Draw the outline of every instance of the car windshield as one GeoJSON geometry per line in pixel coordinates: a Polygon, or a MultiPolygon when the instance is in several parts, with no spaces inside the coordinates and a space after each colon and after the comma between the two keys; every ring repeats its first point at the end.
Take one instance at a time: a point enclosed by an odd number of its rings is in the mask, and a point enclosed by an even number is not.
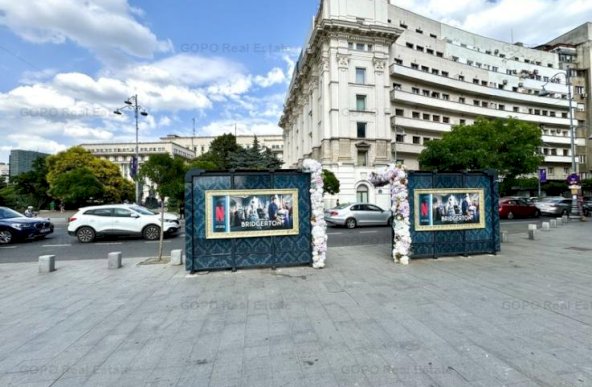
{"type": "Polygon", "coordinates": [[[0,219],[6,219],[23,217],[25,216],[11,209],[7,208],[0,208],[0,219]]]}
{"type": "Polygon", "coordinates": [[[129,208],[143,215],[155,215],[155,213],[142,206],[134,205],[135,206],[130,206],[129,208]]]}

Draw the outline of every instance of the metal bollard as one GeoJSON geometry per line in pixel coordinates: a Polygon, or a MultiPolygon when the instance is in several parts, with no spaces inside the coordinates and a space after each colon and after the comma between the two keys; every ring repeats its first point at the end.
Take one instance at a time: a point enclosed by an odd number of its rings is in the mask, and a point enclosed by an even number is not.
{"type": "Polygon", "coordinates": [[[548,222],[543,222],[542,225],[542,230],[545,231],[549,231],[550,229],[550,223],[548,222]]]}
{"type": "Polygon", "coordinates": [[[112,252],[108,254],[108,269],[118,269],[122,267],[122,252],[112,252]]]}
{"type": "Polygon", "coordinates": [[[550,227],[553,228],[557,228],[557,220],[555,219],[551,219],[550,222],[550,227]]]}
{"type": "Polygon", "coordinates": [[[39,273],[49,273],[55,271],[55,255],[45,255],[43,256],[39,256],[39,273]]]}
{"type": "Polygon", "coordinates": [[[528,231],[528,239],[533,240],[535,239],[536,230],[532,229],[531,229],[529,230],[528,231]]]}
{"type": "Polygon", "coordinates": [[[173,265],[182,265],[183,263],[183,258],[182,251],[181,249],[171,250],[171,257],[170,264],[173,265]]]}
{"type": "Polygon", "coordinates": [[[501,241],[502,243],[506,243],[510,241],[509,233],[506,231],[502,231],[501,237],[501,241]]]}

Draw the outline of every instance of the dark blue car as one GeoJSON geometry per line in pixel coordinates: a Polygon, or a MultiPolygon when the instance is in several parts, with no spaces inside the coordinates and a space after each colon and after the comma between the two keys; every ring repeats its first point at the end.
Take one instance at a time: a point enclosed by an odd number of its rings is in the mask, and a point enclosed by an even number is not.
{"type": "Polygon", "coordinates": [[[0,207],[0,245],[7,244],[19,240],[42,238],[54,232],[54,226],[48,219],[38,218],[29,218],[18,212],[6,207],[0,207]]]}

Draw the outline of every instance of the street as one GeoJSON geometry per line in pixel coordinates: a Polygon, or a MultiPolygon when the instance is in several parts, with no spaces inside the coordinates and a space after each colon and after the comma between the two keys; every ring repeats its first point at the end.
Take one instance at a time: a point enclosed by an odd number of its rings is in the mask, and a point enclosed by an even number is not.
{"type": "MultiPolygon", "coordinates": [[[[93,243],[83,244],[67,234],[65,222],[58,221],[55,225],[55,232],[43,240],[21,242],[0,247],[0,263],[31,262],[36,261],[40,255],[56,255],[61,260],[102,259],[106,258],[109,252],[121,251],[125,258],[133,258],[154,257],[158,251],[158,241],[147,241],[140,238],[118,238],[100,239],[93,243]]],[[[390,227],[364,227],[353,229],[329,226],[327,230],[329,247],[357,246],[366,245],[386,244],[390,243],[391,231],[390,227]]],[[[541,218],[537,219],[501,220],[501,229],[511,234],[526,233],[529,225],[536,223],[539,229],[543,221],[547,221],[551,218],[541,218]]],[[[185,234],[183,228],[178,235],[164,240],[164,254],[168,255],[172,249],[184,249],[185,234]]]]}

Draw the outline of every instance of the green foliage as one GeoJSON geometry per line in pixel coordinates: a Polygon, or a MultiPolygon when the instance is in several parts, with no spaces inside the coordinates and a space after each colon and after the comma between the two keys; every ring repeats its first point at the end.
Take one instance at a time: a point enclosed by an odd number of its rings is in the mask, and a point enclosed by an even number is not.
{"type": "MultiPolygon", "coordinates": [[[[47,179],[50,188],[49,192],[51,196],[55,197],[69,204],[79,205],[88,202],[92,196],[95,200],[115,203],[127,200],[133,200],[135,189],[133,183],[125,179],[121,174],[118,166],[112,162],[95,157],[88,151],[80,147],[73,147],[69,149],[47,158],[47,166],[48,168],[47,179]],[[74,195],[67,195],[70,199],[67,200],[63,195],[68,192],[67,187],[59,186],[67,181],[59,177],[69,172],[80,168],[83,165],[100,183],[103,188],[97,195],[96,185],[90,186],[86,193],[83,192],[84,187],[78,187],[79,191],[74,195]],[[79,199],[75,202],[68,201],[75,197],[79,199]]],[[[79,171],[80,176],[87,176],[79,171]]]]}
{"type": "Polygon", "coordinates": [[[167,154],[157,154],[149,157],[151,158],[141,166],[139,173],[139,178],[147,178],[156,185],[156,191],[162,201],[166,197],[172,197],[179,198],[183,196],[184,190],[184,177],[186,170],[183,160],[179,158],[174,158],[167,154]]]}
{"type": "Polygon", "coordinates": [[[21,174],[13,179],[13,182],[16,190],[23,200],[36,209],[46,208],[51,199],[52,198],[48,195],[49,189],[49,185],[46,178],[48,170],[47,169],[46,157],[41,157],[34,160],[30,171],[21,174]]]}
{"type": "Polygon", "coordinates": [[[324,168],[322,171],[323,187],[324,193],[328,193],[332,195],[336,194],[340,192],[340,183],[333,172],[324,168]]]}
{"type": "Polygon", "coordinates": [[[89,168],[84,167],[70,170],[56,177],[52,191],[55,196],[61,198],[64,202],[71,203],[83,203],[91,198],[100,198],[104,197],[105,191],[105,187],[89,168]]]}
{"type": "Polygon", "coordinates": [[[228,167],[231,169],[249,169],[256,170],[277,169],[281,168],[283,161],[279,160],[273,152],[267,147],[263,148],[262,149],[257,138],[255,135],[253,145],[249,148],[243,148],[241,147],[236,151],[230,154],[229,157],[228,167]]]}
{"type": "Polygon", "coordinates": [[[538,126],[512,118],[490,120],[483,118],[478,118],[473,125],[466,125],[454,126],[451,132],[444,134],[442,139],[428,142],[419,157],[420,166],[422,170],[456,171],[471,170],[494,169],[508,182],[512,182],[516,176],[535,172],[544,159],[538,149],[542,145],[541,132],[538,126]]]}
{"type": "Polygon", "coordinates": [[[213,161],[208,159],[207,157],[203,158],[201,157],[207,155],[207,153],[205,154],[200,156],[189,163],[189,168],[192,169],[214,170],[215,170],[219,169],[217,164],[213,161]]]}
{"type": "Polygon", "coordinates": [[[0,189],[0,205],[9,207],[14,209],[23,211],[28,205],[28,198],[24,197],[19,194],[15,185],[13,184],[9,184],[5,187],[0,189]]]}
{"type": "Polygon", "coordinates": [[[239,151],[243,148],[237,144],[235,135],[229,134],[225,134],[214,139],[210,145],[209,151],[196,159],[209,162],[216,164],[216,169],[224,170],[222,169],[230,169],[229,160],[230,155],[235,152],[239,151]]]}

